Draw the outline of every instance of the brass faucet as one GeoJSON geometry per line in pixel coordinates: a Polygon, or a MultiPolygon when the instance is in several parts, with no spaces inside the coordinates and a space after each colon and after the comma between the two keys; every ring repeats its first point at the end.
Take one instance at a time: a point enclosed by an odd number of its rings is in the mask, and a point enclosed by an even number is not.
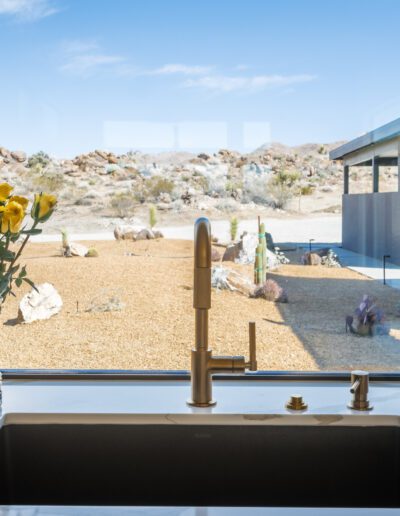
{"type": "Polygon", "coordinates": [[[354,410],[365,411],[373,409],[368,400],[369,380],[369,373],[365,371],[360,370],[356,370],[351,372],[351,386],[350,391],[353,395],[348,407],[354,410]]]}
{"type": "Polygon", "coordinates": [[[211,227],[208,218],[201,217],[196,220],[194,231],[194,282],[193,305],[195,309],[195,347],[191,353],[191,374],[192,396],[188,403],[193,406],[202,407],[212,406],[216,403],[212,398],[212,374],[227,372],[234,373],[244,373],[246,368],[252,371],[257,370],[256,353],[256,333],[255,322],[249,322],[250,359],[247,363],[243,356],[212,356],[212,351],[208,349],[208,311],[211,307],[211,227]]]}

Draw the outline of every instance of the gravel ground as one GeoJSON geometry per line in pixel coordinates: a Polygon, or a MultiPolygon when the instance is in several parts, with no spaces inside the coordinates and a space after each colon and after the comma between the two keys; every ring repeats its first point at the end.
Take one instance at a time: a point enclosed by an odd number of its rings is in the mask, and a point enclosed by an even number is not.
{"type": "MultiPolygon", "coordinates": [[[[53,283],[63,298],[64,306],[60,314],[47,321],[36,322],[30,325],[14,324],[20,298],[27,289],[19,291],[17,299],[9,298],[0,315],[0,368],[64,368],[189,369],[194,329],[194,311],[192,307],[192,243],[188,241],[161,240],[145,242],[89,242],[99,250],[99,258],[62,258],[56,243],[36,244],[29,245],[25,257],[30,277],[37,283],[47,281],[53,283]],[[115,294],[126,306],[120,311],[100,313],[86,311],[93,301],[104,301],[115,294]]],[[[250,299],[238,293],[214,291],[210,316],[210,342],[215,354],[247,354],[248,344],[247,327],[249,319],[257,321],[258,355],[259,368],[273,370],[335,370],[363,367],[370,369],[400,369],[400,321],[395,314],[400,292],[379,284],[347,269],[334,269],[288,265],[271,275],[288,290],[289,304],[278,305],[259,299],[250,299]],[[365,292],[377,297],[393,328],[389,336],[366,338],[345,334],[344,318],[352,312],[365,292]]],[[[252,278],[252,266],[228,265],[252,278]]]]}

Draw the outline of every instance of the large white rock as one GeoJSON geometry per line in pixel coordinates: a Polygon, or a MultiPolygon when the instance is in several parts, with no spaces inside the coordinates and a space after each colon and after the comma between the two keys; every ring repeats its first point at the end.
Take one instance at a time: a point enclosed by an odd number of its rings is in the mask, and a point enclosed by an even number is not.
{"type": "Polygon", "coordinates": [[[70,251],[72,256],[76,256],[85,257],[88,252],[88,248],[87,247],[83,245],[78,243],[72,242],[69,247],[70,247],[70,251]]]}
{"type": "Polygon", "coordinates": [[[20,303],[18,317],[19,321],[23,323],[31,323],[38,320],[46,320],[60,312],[63,304],[62,299],[53,285],[49,283],[44,283],[36,286],[37,291],[34,289],[23,297],[20,303]]]}

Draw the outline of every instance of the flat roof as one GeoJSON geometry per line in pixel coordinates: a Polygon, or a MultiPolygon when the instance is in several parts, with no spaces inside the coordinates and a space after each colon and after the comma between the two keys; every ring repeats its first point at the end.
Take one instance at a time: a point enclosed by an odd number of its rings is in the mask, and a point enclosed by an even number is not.
{"type": "Polygon", "coordinates": [[[339,160],[352,153],[381,142],[396,138],[400,136],[400,118],[398,118],[384,125],[346,143],[337,148],[332,150],[329,154],[330,160],[339,160]]]}

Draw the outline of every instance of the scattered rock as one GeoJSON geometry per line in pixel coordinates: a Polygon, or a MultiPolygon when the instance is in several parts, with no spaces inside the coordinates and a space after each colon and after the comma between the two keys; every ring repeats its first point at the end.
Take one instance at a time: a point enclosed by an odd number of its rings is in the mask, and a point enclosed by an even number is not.
{"type": "Polygon", "coordinates": [[[246,295],[250,295],[252,289],[252,285],[250,280],[245,276],[241,274],[236,271],[229,269],[220,265],[212,268],[211,281],[212,286],[218,290],[224,290],[237,291],[241,293],[246,295]]]}
{"type": "Polygon", "coordinates": [[[27,158],[26,153],[25,153],[22,151],[13,151],[12,150],[11,155],[12,158],[20,163],[25,162],[27,158]]]}
{"type": "Polygon", "coordinates": [[[71,256],[75,256],[84,257],[86,256],[89,250],[87,247],[81,244],[72,242],[69,245],[71,256]]]}
{"type": "Polygon", "coordinates": [[[163,233],[159,230],[154,230],[152,231],[155,239],[161,238],[165,238],[164,237],[163,233]]]}
{"type": "Polygon", "coordinates": [[[62,299],[52,284],[48,283],[44,283],[36,286],[37,291],[34,289],[23,297],[19,305],[18,321],[22,323],[31,323],[38,320],[46,320],[60,312],[63,304],[62,299]]]}
{"type": "Polygon", "coordinates": [[[162,203],[168,204],[171,203],[172,200],[170,194],[165,192],[161,192],[159,196],[158,197],[158,201],[162,203]]]}
{"type": "Polygon", "coordinates": [[[223,261],[230,261],[234,262],[239,256],[240,252],[242,248],[242,244],[243,243],[239,242],[237,243],[228,245],[223,255],[222,260],[223,261]]]}
{"type": "Polygon", "coordinates": [[[96,298],[92,300],[89,306],[86,310],[86,312],[97,312],[102,313],[106,312],[121,311],[126,305],[121,301],[119,297],[116,293],[108,294],[104,292],[96,298]]]}
{"type": "Polygon", "coordinates": [[[306,252],[301,258],[301,263],[304,265],[321,265],[322,261],[321,256],[315,252],[306,252]]]}
{"type": "Polygon", "coordinates": [[[154,239],[154,233],[150,230],[146,228],[144,228],[138,232],[136,236],[136,240],[143,240],[150,239],[154,239]]]}
{"type": "Polygon", "coordinates": [[[137,227],[128,225],[122,226],[124,225],[118,225],[114,230],[114,236],[116,240],[136,240],[136,236],[140,230],[137,227]]]}

